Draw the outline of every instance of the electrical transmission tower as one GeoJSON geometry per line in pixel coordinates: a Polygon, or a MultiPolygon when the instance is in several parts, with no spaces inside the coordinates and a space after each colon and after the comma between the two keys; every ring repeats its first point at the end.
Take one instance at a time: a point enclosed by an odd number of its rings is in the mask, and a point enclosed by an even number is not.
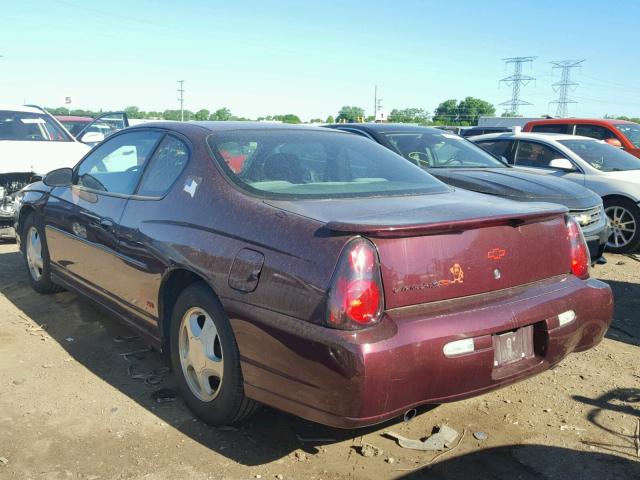
{"type": "Polygon", "coordinates": [[[512,64],[514,65],[514,70],[513,74],[500,80],[501,84],[503,82],[512,88],[512,95],[511,100],[499,104],[507,107],[506,111],[514,115],[518,115],[519,106],[526,105],[531,105],[531,103],[521,100],[520,95],[521,88],[529,84],[532,81],[536,79],[534,77],[522,74],[522,66],[527,63],[531,63],[536,57],[515,57],[502,59],[507,65],[512,64]]]}
{"type": "Polygon", "coordinates": [[[181,121],[184,121],[184,107],[183,109],[184,103],[184,90],[183,88],[184,80],[183,80],[176,81],[179,83],[178,94],[179,92],[180,96],[178,99],[180,103],[181,117],[181,121]]]}
{"type": "Polygon", "coordinates": [[[555,61],[551,62],[553,66],[552,69],[561,69],[561,80],[551,85],[554,91],[558,93],[558,99],[549,104],[557,104],[556,116],[563,118],[568,116],[568,105],[572,103],[576,103],[578,102],[569,98],[569,90],[574,91],[579,84],[576,82],[571,81],[571,69],[574,68],[581,67],[581,64],[585,61],[584,59],[575,61],[571,60],[555,61]]]}

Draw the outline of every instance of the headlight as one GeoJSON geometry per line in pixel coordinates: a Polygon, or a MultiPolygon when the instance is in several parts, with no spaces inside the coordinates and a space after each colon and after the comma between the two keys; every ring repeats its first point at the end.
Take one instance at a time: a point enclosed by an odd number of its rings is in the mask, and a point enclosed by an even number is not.
{"type": "Polygon", "coordinates": [[[580,214],[571,215],[576,221],[579,225],[584,226],[590,223],[591,219],[591,215],[587,213],[582,213],[580,214]]]}

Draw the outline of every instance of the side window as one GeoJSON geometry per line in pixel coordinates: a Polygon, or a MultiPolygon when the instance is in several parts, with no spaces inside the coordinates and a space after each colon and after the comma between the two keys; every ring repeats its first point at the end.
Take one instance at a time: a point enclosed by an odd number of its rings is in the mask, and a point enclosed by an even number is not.
{"type": "Polygon", "coordinates": [[[596,125],[580,124],[576,126],[575,135],[584,136],[601,140],[612,138],[616,138],[614,134],[608,129],[604,127],[596,125]]]}
{"type": "Polygon", "coordinates": [[[502,156],[506,158],[511,162],[511,159],[509,159],[509,155],[512,145],[512,141],[504,140],[497,140],[495,141],[487,141],[479,142],[478,145],[484,149],[498,157],[502,156]]]}
{"type": "Polygon", "coordinates": [[[565,134],[569,133],[569,124],[543,124],[541,125],[536,125],[532,127],[532,132],[543,133],[548,133],[565,134]]]}
{"type": "Polygon", "coordinates": [[[101,144],[78,166],[76,184],[90,189],[121,194],[132,194],[142,173],[145,163],[163,132],[150,131],[146,130],[123,134],[101,144]]]}
{"type": "Polygon", "coordinates": [[[150,161],[146,169],[137,194],[144,196],[163,196],[182,172],[189,159],[189,151],[185,143],[171,135],[167,135],[160,144],[150,161]]]}
{"type": "Polygon", "coordinates": [[[515,164],[519,166],[547,168],[552,159],[564,158],[564,156],[552,148],[542,144],[520,140],[515,157],[515,164]]]}

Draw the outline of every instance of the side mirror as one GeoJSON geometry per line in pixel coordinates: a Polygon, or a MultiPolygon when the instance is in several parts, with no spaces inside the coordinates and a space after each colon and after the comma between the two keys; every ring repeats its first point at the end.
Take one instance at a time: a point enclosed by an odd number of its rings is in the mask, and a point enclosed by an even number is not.
{"type": "Polygon", "coordinates": [[[71,186],[73,179],[73,169],[66,167],[54,170],[50,172],[44,177],[43,182],[45,185],[53,187],[62,187],[71,186]]]}
{"type": "Polygon", "coordinates": [[[105,138],[104,134],[103,134],[99,132],[87,132],[82,136],[80,140],[82,143],[91,144],[96,144],[102,142],[105,138]]]}
{"type": "Polygon", "coordinates": [[[608,138],[604,140],[605,142],[606,143],[617,148],[623,148],[623,146],[621,142],[616,138],[608,138]]]}
{"type": "Polygon", "coordinates": [[[565,158],[556,158],[558,159],[554,159],[549,162],[549,167],[551,168],[568,171],[574,171],[575,169],[571,161],[565,158]]]}
{"type": "Polygon", "coordinates": [[[503,163],[508,164],[509,164],[509,162],[507,158],[503,155],[500,155],[499,158],[503,163]]]}

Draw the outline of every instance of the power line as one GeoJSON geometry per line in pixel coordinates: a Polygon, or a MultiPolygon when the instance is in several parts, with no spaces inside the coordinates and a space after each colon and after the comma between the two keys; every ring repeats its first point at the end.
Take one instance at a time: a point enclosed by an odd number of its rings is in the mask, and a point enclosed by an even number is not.
{"type": "Polygon", "coordinates": [[[569,90],[574,91],[577,87],[580,84],[571,80],[571,69],[581,67],[581,64],[586,60],[582,59],[577,61],[571,60],[555,61],[551,62],[553,66],[551,70],[561,69],[561,78],[559,82],[552,84],[552,88],[559,94],[557,100],[550,102],[550,104],[557,104],[556,115],[561,118],[564,118],[568,116],[568,104],[577,104],[577,101],[569,98],[569,90]]]}
{"type": "Polygon", "coordinates": [[[181,121],[184,121],[184,87],[183,89],[184,80],[180,80],[176,82],[180,83],[179,84],[178,93],[181,95],[178,99],[180,103],[181,117],[181,121]]]}
{"type": "Polygon", "coordinates": [[[532,62],[536,57],[513,57],[502,59],[506,65],[513,64],[514,68],[513,74],[500,80],[500,83],[504,83],[512,88],[512,96],[510,100],[499,104],[510,108],[504,110],[518,116],[519,106],[532,104],[520,99],[520,95],[521,87],[528,85],[531,81],[535,80],[535,77],[522,74],[522,68],[523,64],[528,63],[532,64],[532,62]]]}

